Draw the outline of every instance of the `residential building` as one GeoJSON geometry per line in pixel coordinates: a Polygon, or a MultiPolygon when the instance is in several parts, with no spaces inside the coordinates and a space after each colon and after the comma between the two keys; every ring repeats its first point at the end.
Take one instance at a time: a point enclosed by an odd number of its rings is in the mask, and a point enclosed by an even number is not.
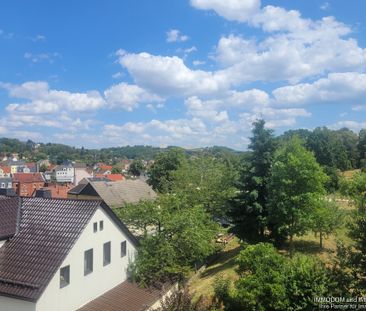
{"type": "Polygon", "coordinates": [[[15,193],[21,196],[29,197],[34,195],[36,190],[38,190],[45,186],[45,183],[43,177],[41,173],[14,173],[13,176],[13,186],[15,193]]]}
{"type": "Polygon", "coordinates": [[[127,203],[136,203],[142,200],[152,200],[156,198],[156,194],[150,186],[146,182],[139,180],[125,180],[121,181],[110,182],[102,181],[89,181],[85,183],[81,183],[77,186],[68,192],[68,197],[76,199],[88,199],[90,200],[101,199],[107,203],[111,207],[116,208],[123,207],[127,203]]]}
{"type": "Polygon", "coordinates": [[[78,185],[81,180],[85,178],[89,178],[92,177],[92,171],[87,169],[86,165],[82,166],[77,163],[75,164],[74,165],[74,172],[75,176],[74,181],[74,185],[78,185]]]}
{"type": "Polygon", "coordinates": [[[61,198],[66,199],[68,196],[68,191],[69,191],[74,187],[73,185],[68,183],[64,184],[56,183],[50,183],[46,186],[40,189],[44,190],[49,190],[51,194],[51,198],[61,198]]]}
{"type": "Polygon", "coordinates": [[[12,178],[10,177],[0,177],[0,188],[3,189],[11,189],[13,187],[12,182],[12,178]]]}
{"type": "MultiPolygon", "coordinates": [[[[118,296],[127,296],[129,287],[126,282],[128,277],[128,265],[134,261],[136,254],[137,240],[106,204],[99,200],[91,200],[87,201],[79,200],[10,197],[0,196],[0,310],[13,311],[67,311],[76,310],[84,306],[111,290],[121,287],[118,296]]],[[[120,311],[146,310],[146,306],[140,305],[138,309],[127,309],[122,305],[120,311]]],[[[125,297],[127,302],[135,297],[125,297]]]]}
{"type": "Polygon", "coordinates": [[[60,165],[55,167],[54,170],[55,174],[55,178],[56,182],[63,183],[74,183],[75,179],[75,170],[72,164],[70,163],[62,165],[60,165]]]}

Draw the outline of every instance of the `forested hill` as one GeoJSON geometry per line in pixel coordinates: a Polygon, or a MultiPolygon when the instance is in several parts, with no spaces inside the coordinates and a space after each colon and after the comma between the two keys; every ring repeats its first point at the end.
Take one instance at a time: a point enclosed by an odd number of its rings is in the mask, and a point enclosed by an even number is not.
{"type": "MultiPolygon", "coordinates": [[[[49,143],[45,144],[41,143],[36,143],[30,140],[26,142],[19,141],[18,139],[0,138],[0,156],[8,155],[16,153],[30,161],[36,161],[49,158],[54,163],[61,163],[66,160],[82,161],[88,164],[92,164],[96,162],[105,162],[112,163],[117,160],[125,158],[130,159],[139,159],[150,160],[154,159],[157,154],[178,147],[170,146],[166,148],[139,145],[135,146],[129,146],[94,149],[78,148],[62,144],[49,143]]],[[[216,146],[204,148],[188,149],[181,148],[189,155],[206,154],[216,156],[232,156],[241,154],[242,153],[226,147],[216,146]]]]}
{"type": "MultiPolygon", "coordinates": [[[[35,161],[48,158],[54,163],[60,163],[66,160],[82,161],[88,164],[92,164],[96,162],[107,162],[112,164],[120,159],[126,158],[131,159],[138,159],[150,160],[155,158],[158,153],[164,152],[176,147],[170,146],[166,148],[162,148],[150,146],[128,146],[97,149],[76,148],[67,145],[50,143],[44,144],[42,143],[38,144],[29,140],[26,142],[22,142],[16,139],[0,138],[0,155],[16,153],[30,161],[35,161]]],[[[337,130],[332,130],[325,127],[319,127],[313,130],[300,129],[288,131],[276,138],[279,144],[295,135],[299,136],[304,142],[305,147],[309,150],[313,152],[319,164],[326,167],[338,169],[342,171],[352,169],[366,167],[366,128],[357,133],[345,128],[337,130]]],[[[233,157],[244,154],[246,152],[240,152],[226,147],[216,146],[211,147],[191,149],[186,149],[180,148],[188,155],[192,156],[205,154],[220,157],[233,157]]]]}

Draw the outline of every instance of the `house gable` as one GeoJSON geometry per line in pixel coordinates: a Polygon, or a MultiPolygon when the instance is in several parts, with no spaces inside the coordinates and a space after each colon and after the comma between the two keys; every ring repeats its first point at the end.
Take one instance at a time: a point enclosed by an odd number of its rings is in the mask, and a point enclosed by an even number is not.
{"type": "Polygon", "coordinates": [[[100,206],[96,211],[71,250],[62,263],[38,301],[36,311],[53,310],[75,310],[104,293],[127,279],[128,267],[129,263],[135,260],[136,248],[136,241],[126,228],[119,221],[113,212],[106,206],[100,206]],[[93,272],[84,276],[84,252],[93,248],[93,272]],[[69,266],[70,272],[70,283],[66,286],[60,289],[60,268],[69,266]],[[103,265],[103,244],[110,242],[111,248],[111,262],[107,265],[103,265]],[[121,242],[126,241],[127,251],[127,255],[121,258],[121,242]],[[98,231],[94,232],[95,223],[98,231]],[[103,220],[103,230],[100,226],[103,220]]]}

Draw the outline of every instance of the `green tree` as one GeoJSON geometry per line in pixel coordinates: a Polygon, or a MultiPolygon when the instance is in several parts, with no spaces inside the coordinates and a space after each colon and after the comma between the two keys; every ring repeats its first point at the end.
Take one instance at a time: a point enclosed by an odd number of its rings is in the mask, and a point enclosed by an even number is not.
{"type": "Polygon", "coordinates": [[[366,173],[356,173],[350,181],[343,180],[342,186],[341,188],[344,194],[347,194],[353,201],[357,208],[353,217],[353,221],[350,226],[350,236],[353,241],[353,248],[348,250],[348,268],[352,270],[353,284],[353,291],[365,294],[366,292],[366,234],[365,236],[366,228],[366,173]]]}
{"type": "Polygon", "coordinates": [[[276,154],[272,170],[272,173],[269,185],[270,196],[269,207],[269,217],[274,226],[274,230],[281,234],[289,235],[290,250],[290,254],[293,255],[293,237],[302,235],[311,228],[311,221],[313,216],[316,200],[325,193],[324,187],[327,177],[315,159],[313,154],[304,148],[300,139],[295,136],[280,148],[276,154]]]}
{"type": "Polygon", "coordinates": [[[322,197],[316,204],[312,217],[313,217],[312,222],[312,229],[315,234],[319,234],[319,242],[320,248],[323,248],[323,240],[325,234],[327,236],[332,233],[341,226],[342,220],[341,214],[339,210],[338,205],[334,202],[328,201],[322,197]]]}
{"type": "Polygon", "coordinates": [[[182,149],[174,148],[166,152],[158,154],[153,165],[150,168],[148,172],[148,182],[156,192],[165,193],[171,191],[173,185],[172,182],[173,178],[172,173],[179,168],[186,159],[185,155],[182,149]]]}
{"type": "Polygon", "coordinates": [[[265,120],[257,120],[253,125],[251,141],[248,148],[252,151],[243,162],[238,184],[239,194],[232,202],[231,215],[235,224],[233,231],[241,238],[255,239],[259,236],[263,237],[267,222],[268,213],[267,209],[268,199],[268,183],[270,175],[272,163],[276,147],[273,131],[265,128],[265,120]]]}
{"type": "Polygon", "coordinates": [[[203,261],[215,251],[216,247],[214,242],[215,236],[219,230],[218,225],[212,221],[211,216],[205,211],[201,205],[191,205],[185,198],[178,195],[167,194],[159,196],[155,202],[145,202],[135,205],[129,205],[124,208],[117,211],[122,220],[133,229],[143,234],[143,236],[133,270],[137,280],[142,283],[147,284],[154,282],[164,282],[169,279],[178,278],[182,277],[198,263],[203,261]]]}
{"type": "Polygon", "coordinates": [[[196,204],[200,204],[204,206],[205,210],[209,212],[215,217],[221,218],[227,214],[227,208],[229,199],[233,197],[235,193],[234,183],[236,178],[236,173],[231,165],[222,159],[219,159],[202,155],[197,157],[192,157],[181,165],[176,171],[172,172],[172,193],[183,194],[191,205],[196,204]]]}
{"type": "Polygon", "coordinates": [[[335,285],[330,276],[330,272],[320,260],[314,257],[298,255],[290,259],[279,254],[272,244],[265,243],[260,243],[255,245],[251,245],[241,251],[237,259],[239,279],[234,284],[233,289],[227,282],[227,280],[220,280],[215,286],[215,293],[219,295],[225,306],[225,310],[233,311],[240,310],[290,310],[294,311],[307,310],[316,310],[318,306],[314,300],[314,297],[328,296],[332,294],[335,285]]]}
{"type": "Polygon", "coordinates": [[[131,164],[128,171],[129,174],[135,176],[139,176],[144,172],[145,168],[145,166],[141,159],[135,159],[131,164]]]}

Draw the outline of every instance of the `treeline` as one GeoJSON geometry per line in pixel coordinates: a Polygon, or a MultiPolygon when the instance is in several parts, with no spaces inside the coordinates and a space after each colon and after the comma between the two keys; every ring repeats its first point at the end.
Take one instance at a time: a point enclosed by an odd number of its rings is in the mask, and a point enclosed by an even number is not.
{"type": "MultiPolygon", "coordinates": [[[[4,138],[0,138],[0,154],[11,156],[12,153],[18,153],[21,158],[25,158],[30,161],[36,161],[44,159],[48,159],[53,163],[59,164],[67,160],[83,162],[91,165],[97,162],[105,162],[113,165],[122,159],[132,159],[153,160],[157,155],[179,147],[169,146],[166,148],[139,145],[96,149],[78,148],[62,144],[48,143],[36,143],[30,140],[23,142],[16,139],[4,138]]],[[[180,148],[185,154],[192,156],[200,154],[206,154],[221,157],[232,157],[242,153],[226,147],[216,146],[211,147],[194,149],[188,149],[180,148]]]]}

